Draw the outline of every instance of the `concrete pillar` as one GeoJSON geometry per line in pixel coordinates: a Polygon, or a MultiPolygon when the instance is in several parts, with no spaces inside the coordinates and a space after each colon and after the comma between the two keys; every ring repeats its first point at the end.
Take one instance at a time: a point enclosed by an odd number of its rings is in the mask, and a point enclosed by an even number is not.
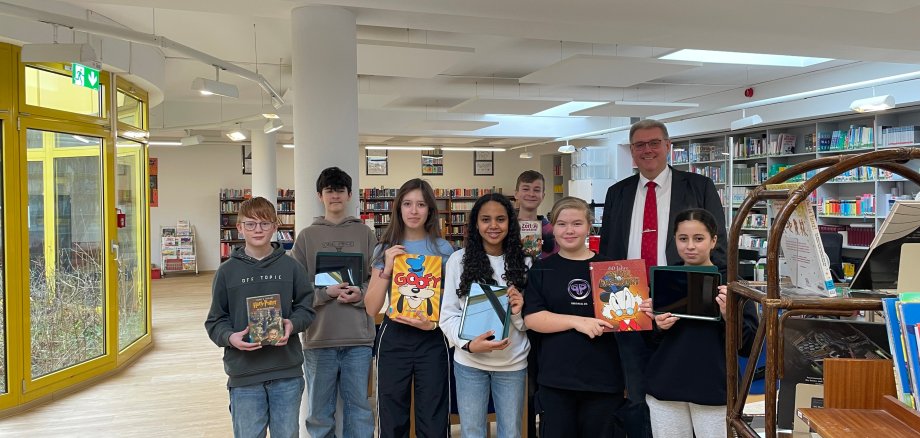
{"type": "MultiPolygon", "coordinates": [[[[333,6],[311,5],[297,8],[292,11],[291,29],[292,37],[293,112],[294,128],[294,175],[296,202],[296,220],[298,231],[313,222],[313,218],[322,214],[322,205],[315,195],[315,182],[321,170],[336,165],[353,177],[353,194],[359,189],[359,151],[358,146],[356,21],[354,14],[346,9],[333,6]]],[[[354,196],[348,210],[357,215],[358,196],[354,196]]]]}
{"type": "Polygon", "coordinates": [[[276,137],[275,133],[266,134],[258,128],[254,128],[251,133],[252,163],[252,192],[254,197],[261,196],[267,199],[277,206],[277,180],[276,137]]]}

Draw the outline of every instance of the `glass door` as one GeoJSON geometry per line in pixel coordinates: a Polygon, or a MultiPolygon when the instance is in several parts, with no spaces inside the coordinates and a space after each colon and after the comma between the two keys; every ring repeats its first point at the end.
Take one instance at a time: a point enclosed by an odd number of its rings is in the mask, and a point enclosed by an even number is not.
{"type": "Polygon", "coordinates": [[[146,298],[147,282],[146,219],[146,191],[144,166],[146,162],[142,143],[119,138],[116,145],[115,182],[118,249],[116,255],[118,298],[118,351],[125,349],[148,332],[147,302],[146,298]]]}
{"type": "Polygon", "coordinates": [[[29,267],[29,312],[27,316],[30,330],[29,369],[32,381],[105,355],[105,321],[106,309],[104,263],[107,252],[104,244],[102,138],[96,137],[31,129],[26,129],[29,267]]]}

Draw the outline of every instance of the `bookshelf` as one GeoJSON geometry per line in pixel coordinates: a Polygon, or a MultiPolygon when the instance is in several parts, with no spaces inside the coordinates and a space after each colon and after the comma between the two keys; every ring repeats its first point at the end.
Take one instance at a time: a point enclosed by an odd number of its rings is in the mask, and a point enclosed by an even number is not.
{"type": "MultiPolygon", "coordinates": [[[[672,139],[671,165],[677,169],[706,174],[713,179],[727,209],[727,225],[731,225],[740,205],[754,187],[785,168],[816,158],[854,154],[890,148],[920,146],[920,109],[913,107],[871,115],[855,114],[765,126],[736,131],[672,139]],[[721,160],[706,160],[722,145],[729,154],[721,160]]],[[[844,234],[844,248],[850,250],[864,250],[887,215],[890,207],[896,199],[912,198],[920,189],[917,185],[880,169],[865,166],[843,173],[817,189],[810,197],[823,231],[836,231],[844,234]]],[[[776,213],[767,203],[758,203],[744,225],[740,239],[741,248],[758,250],[764,254],[768,234],[776,213]],[[759,225],[766,218],[765,226],[759,225]]],[[[920,168],[920,160],[912,160],[906,164],[913,170],[920,168]]],[[[815,175],[818,171],[811,171],[797,181],[801,181],[815,175]]]]}
{"type": "MultiPolygon", "coordinates": [[[[241,203],[252,197],[251,189],[239,189],[221,188],[219,197],[220,208],[219,212],[220,250],[220,258],[221,262],[228,259],[233,246],[241,245],[245,241],[236,228],[237,216],[241,203]]],[[[295,216],[294,189],[278,189],[276,201],[276,209],[280,224],[279,223],[276,239],[285,249],[292,249],[296,232],[294,220],[295,216]]]]}
{"type": "MultiPolygon", "coordinates": [[[[473,188],[435,189],[435,194],[440,216],[439,223],[442,235],[446,240],[456,247],[462,247],[466,231],[466,225],[469,213],[476,199],[485,194],[496,192],[501,193],[501,189],[491,188],[473,188]]],[[[391,221],[393,203],[396,195],[397,188],[361,188],[361,216],[365,223],[374,228],[378,240],[391,221]]]]}

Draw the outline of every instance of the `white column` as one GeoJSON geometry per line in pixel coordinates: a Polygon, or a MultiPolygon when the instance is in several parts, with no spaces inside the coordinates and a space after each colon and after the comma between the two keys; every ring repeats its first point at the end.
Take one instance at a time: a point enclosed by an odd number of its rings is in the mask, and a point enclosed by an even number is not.
{"type": "Polygon", "coordinates": [[[275,133],[266,134],[256,127],[251,131],[252,165],[252,192],[254,197],[261,196],[267,199],[277,206],[277,182],[276,137],[275,133]]]}
{"type": "MultiPolygon", "coordinates": [[[[322,213],[322,205],[315,195],[315,181],[321,171],[329,166],[338,166],[353,178],[353,194],[358,192],[359,169],[357,105],[356,17],[347,9],[331,6],[311,5],[297,8],[292,11],[292,54],[294,141],[294,173],[297,229],[301,229],[322,213]]],[[[354,196],[348,210],[357,213],[358,196],[354,196]]]]}

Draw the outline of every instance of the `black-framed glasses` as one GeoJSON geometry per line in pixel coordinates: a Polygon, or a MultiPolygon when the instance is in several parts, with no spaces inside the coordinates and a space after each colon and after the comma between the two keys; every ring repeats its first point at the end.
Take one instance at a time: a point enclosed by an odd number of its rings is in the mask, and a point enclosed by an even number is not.
{"type": "Polygon", "coordinates": [[[654,150],[660,148],[664,144],[665,140],[659,139],[653,139],[655,140],[636,142],[631,144],[632,147],[637,150],[646,149],[654,150]]]}
{"type": "Polygon", "coordinates": [[[275,225],[275,223],[266,221],[259,222],[251,221],[242,222],[243,228],[248,231],[252,231],[256,230],[257,225],[261,230],[266,231],[271,230],[275,225]]]}

